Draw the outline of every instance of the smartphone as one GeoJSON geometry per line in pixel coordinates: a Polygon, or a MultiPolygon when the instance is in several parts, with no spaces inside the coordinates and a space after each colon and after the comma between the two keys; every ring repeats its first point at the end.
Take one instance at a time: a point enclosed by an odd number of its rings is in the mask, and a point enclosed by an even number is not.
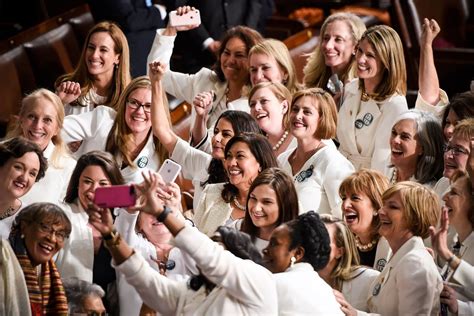
{"type": "Polygon", "coordinates": [[[177,163],[172,160],[168,159],[166,159],[161,167],[158,172],[163,179],[166,183],[170,183],[175,181],[181,170],[181,166],[177,163]]]}
{"type": "Polygon", "coordinates": [[[114,185],[116,186],[102,187],[98,187],[95,192],[94,203],[100,207],[104,208],[127,207],[135,205],[136,201],[136,196],[134,187],[131,185],[114,185]]]}
{"type": "Polygon", "coordinates": [[[171,26],[176,27],[182,26],[199,25],[201,24],[201,22],[199,10],[192,10],[182,15],[177,15],[177,11],[171,11],[169,14],[169,19],[171,26]]]}

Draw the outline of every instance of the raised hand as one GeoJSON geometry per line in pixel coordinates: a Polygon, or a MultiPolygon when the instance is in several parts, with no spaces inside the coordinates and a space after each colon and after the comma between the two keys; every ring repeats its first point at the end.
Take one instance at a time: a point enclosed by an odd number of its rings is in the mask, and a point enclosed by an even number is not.
{"type": "Polygon", "coordinates": [[[209,112],[212,107],[212,104],[214,100],[215,92],[211,90],[212,91],[202,92],[196,95],[193,101],[193,105],[195,109],[196,113],[196,115],[200,117],[207,118],[207,116],[209,112]]]}
{"type": "Polygon", "coordinates": [[[165,64],[158,61],[156,61],[149,64],[149,77],[152,84],[161,81],[163,76],[166,71],[166,66],[165,64]]]}
{"type": "Polygon", "coordinates": [[[447,244],[447,239],[449,223],[448,210],[443,208],[442,212],[441,223],[439,230],[432,226],[430,227],[430,231],[432,246],[435,252],[439,255],[445,260],[449,259],[453,255],[449,248],[447,244]]]}
{"type": "MultiPolygon", "coordinates": [[[[163,35],[168,36],[174,36],[176,35],[178,31],[185,31],[197,28],[200,24],[187,25],[181,26],[175,26],[177,27],[172,26],[170,21],[169,21],[167,26],[163,34],[163,35]]],[[[181,16],[191,11],[196,10],[194,7],[188,6],[181,6],[176,9],[176,14],[180,16],[181,16]]]]}
{"type": "Polygon", "coordinates": [[[432,19],[430,20],[426,18],[424,18],[422,27],[421,42],[422,45],[431,45],[435,37],[439,34],[440,30],[440,28],[436,20],[432,19]]]}
{"type": "Polygon", "coordinates": [[[157,216],[162,212],[165,204],[163,198],[159,196],[166,185],[159,174],[149,171],[146,173],[142,173],[144,179],[143,183],[133,185],[138,196],[137,203],[135,206],[130,208],[132,210],[137,210],[157,216]]]}
{"type": "Polygon", "coordinates": [[[81,88],[79,83],[77,82],[69,81],[65,81],[60,84],[57,89],[56,93],[64,104],[68,104],[74,102],[81,94],[81,88]]]}
{"type": "Polygon", "coordinates": [[[108,235],[113,229],[113,219],[110,210],[106,208],[101,208],[94,204],[90,203],[87,208],[86,212],[88,213],[89,217],[89,223],[95,228],[103,235],[108,235]]]}

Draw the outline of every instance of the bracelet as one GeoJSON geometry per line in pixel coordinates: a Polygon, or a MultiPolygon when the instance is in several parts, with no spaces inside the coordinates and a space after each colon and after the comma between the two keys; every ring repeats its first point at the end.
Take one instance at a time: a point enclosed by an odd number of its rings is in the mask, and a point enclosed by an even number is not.
{"type": "Polygon", "coordinates": [[[114,227],[107,235],[103,236],[102,236],[104,241],[107,241],[113,239],[117,233],[116,229],[114,227]]]}
{"type": "Polygon", "coordinates": [[[122,239],[120,234],[116,231],[115,231],[110,234],[112,237],[108,239],[105,239],[104,237],[104,247],[108,249],[117,248],[119,244],[120,244],[122,239]]]}
{"type": "Polygon", "coordinates": [[[167,206],[164,206],[163,211],[158,215],[157,220],[160,222],[164,222],[169,214],[170,213],[173,211],[167,206]]]}
{"type": "Polygon", "coordinates": [[[448,265],[450,265],[453,261],[455,259],[456,255],[453,254],[447,261],[448,265]]]}

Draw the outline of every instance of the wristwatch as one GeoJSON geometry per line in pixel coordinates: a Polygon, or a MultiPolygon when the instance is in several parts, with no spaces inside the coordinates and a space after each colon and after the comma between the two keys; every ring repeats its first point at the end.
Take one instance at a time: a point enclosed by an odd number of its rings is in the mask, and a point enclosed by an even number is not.
{"type": "Polygon", "coordinates": [[[169,214],[170,213],[172,212],[171,208],[165,205],[162,212],[157,216],[157,220],[160,222],[164,222],[169,214]]]}

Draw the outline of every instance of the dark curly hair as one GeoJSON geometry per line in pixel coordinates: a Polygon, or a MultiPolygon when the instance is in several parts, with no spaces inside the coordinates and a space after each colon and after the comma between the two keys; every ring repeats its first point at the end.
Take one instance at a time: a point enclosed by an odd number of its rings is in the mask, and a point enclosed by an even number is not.
{"type": "Polygon", "coordinates": [[[45,173],[48,167],[48,163],[46,159],[43,155],[42,151],[38,145],[22,137],[16,137],[0,144],[0,167],[2,167],[11,159],[19,158],[23,157],[26,153],[33,152],[38,156],[39,162],[39,168],[38,173],[35,180],[37,182],[45,176],[45,173]]]}
{"type": "Polygon", "coordinates": [[[286,223],[289,229],[291,238],[292,239],[289,247],[289,251],[299,246],[304,249],[304,255],[301,261],[309,263],[312,265],[315,271],[320,270],[326,266],[329,260],[330,252],[330,239],[329,234],[324,224],[317,213],[312,210],[301,215],[296,219],[286,223]]]}
{"type": "MultiPolygon", "coordinates": [[[[257,123],[255,119],[249,114],[245,112],[236,110],[229,110],[222,113],[217,120],[214,128],[216,128],[220,120],[223,119],[227,120],[232,126],[233,131],[235,136],[239,135],[242,133],[250,133],[263,134],[257,123]]],[[[219,183],[223,183],[229,181],[225,172],[222,160],[213,158],[210,163],[208,168],[208,172],[209,176],[207,180],[201,184],[202,188],[208,184],[219,183]]]]}

